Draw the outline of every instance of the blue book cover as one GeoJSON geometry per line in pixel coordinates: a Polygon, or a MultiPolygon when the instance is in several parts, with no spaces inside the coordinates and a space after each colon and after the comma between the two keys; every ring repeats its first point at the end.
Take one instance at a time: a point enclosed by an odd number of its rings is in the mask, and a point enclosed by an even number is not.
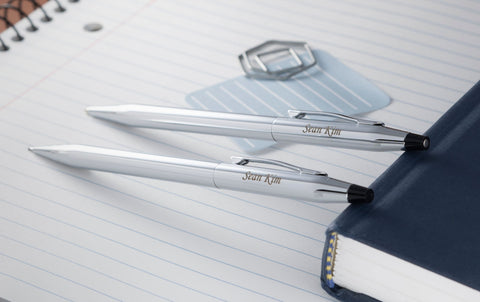
{"type": "MultiPolygon", "coordinates": [[[[480,81],[466,94],[427,131],[426,135],[430,136],[431,146],[429,150],[418,152],[406,152],[371,185],[375,193],[375,200],[370,205],[351,205],[334,221],[327,231],[327,238],[334,232],[399,258],[474,289],[480,292],[480,241],[478,237],[480,228],[480,81]]],[[[327,239],[324,254],[321,279],[323,288],[330,294],[338,299],[346,301],[377,301],[371,297],[342,288],[327,279],[326,261],[329,247],[327,239]]]]}

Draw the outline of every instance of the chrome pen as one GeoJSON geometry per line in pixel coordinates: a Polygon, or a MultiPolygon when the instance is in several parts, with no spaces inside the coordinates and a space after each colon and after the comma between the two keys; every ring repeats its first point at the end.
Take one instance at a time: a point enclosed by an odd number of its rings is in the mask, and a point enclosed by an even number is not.
{"type": "Polygon", "coordinates": [[[87,113],[95,117],[130,126],[181,131],[267,140],[278,142],[299,143],[375,151],[418,150],[427,150],[430,144],[429,137],[387,127],[383,123],[334,113],[292,110],[288,111],[288,117],[276,117],[185,109],[140,105],[119,105],[117,106],[93,106],[86,109],[87,113]]]}
{"type": "Polygon", "coordinates": [[[37,154],[69,166],[87,169],[180,182],[212,187],[219,189],[226,189],[249,192],[315,202],[336,203],[367,203],[372,201],[374,193],[371,189],[329,177],[326,173],[303,168],[279,161],[256,158],[232,157],[232,163],[213,162],[201,161],[145,154],[80,145],[59,145],[55,146],[33,147],[28,149],[37,154]]]}

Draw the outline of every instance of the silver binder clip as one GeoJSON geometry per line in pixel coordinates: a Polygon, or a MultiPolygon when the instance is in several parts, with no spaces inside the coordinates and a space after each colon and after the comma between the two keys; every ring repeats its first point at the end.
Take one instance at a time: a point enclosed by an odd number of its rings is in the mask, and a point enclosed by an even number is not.
{"type": "Polygon", "coordinates": [[[315,57],[312,51],[306,42],[282,41],[270,40],[250,49],[239,55],[239,61],[247,77],[258,79],[285,80],[314,66],[317,62],[315,57]]]}

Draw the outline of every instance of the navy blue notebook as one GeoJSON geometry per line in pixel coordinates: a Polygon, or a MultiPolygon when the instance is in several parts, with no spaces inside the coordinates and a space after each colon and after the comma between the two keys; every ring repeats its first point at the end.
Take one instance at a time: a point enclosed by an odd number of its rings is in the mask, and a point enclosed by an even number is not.
{"type": "MultiPolygon", "coordinates": [[[[376,195],[373,203],[365,205],[351,205],[334,221],[327,231],[327,239],[334,232],[419,266],[427,270],[467,286],[480,292],[480,101],[480,81],[427,131],[431,141],[431,147],[428,151],[416,152],[406,152],[371,185],[376,195]]],[[[346,301],[376,301],[372,298],[337,285],[327,276],[331,273],[327,257],[330,261],[335,251],[329,251],[329,240],[326,241],[321,279],[323,288],[330,294],[338,299],[346,301]]]]}

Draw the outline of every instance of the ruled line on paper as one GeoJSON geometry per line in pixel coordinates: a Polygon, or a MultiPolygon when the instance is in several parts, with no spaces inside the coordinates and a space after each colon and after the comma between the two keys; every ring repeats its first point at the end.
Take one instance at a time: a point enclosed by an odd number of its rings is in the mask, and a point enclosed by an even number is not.
{"type": "MultiPolygon", "coordinates": [[[[322,7],[313,7],[298,0],[297,6],[301,7],[302,6],[310,10],[301,15],[315,20],[316,16],[311,9],[323,12],[331,12],[342,15],[347,14],[352,17],[348,19],[344,20],[332,17],[328,15],[322,14],[322,19],[338,25],[347,26],[351,28],[360,29],[370,32],[380,34],[386,37],[394,38],[400,41],[405,41],[413,44],[414,45],[420,45],[436,51],[439,51],[478,61],[479,60],[478,56],[473,56],[468,53],[460,52],[450,49],[444,48],[444,45],[429,44],[423,39],[412,39],[412,37],[408,35],[400,35],[393,32],[382,30],[381,26],[372,26],[368,27],[358,22],[351,22],[353,18],[374,22],[378,25],[389,25],[398,29],[409,31],[414,34],[420,34],[438,39],[445,40],[445,37],[437,34],[422,31],[418,27],[414,29],[409,27],[404,23],[398,24],[388,20],[380,20],[376,18],[374,14],[369,14],[361,15],[358,11],[354,10],[349,11],[343,10],[338,6],[326,5],[318,3],[322,7]]],[[[277,1],[277,5],[274,7],[270,7],[270,10],[285,11],[285,6],[281,6],[281,1],[277,1]]],[[[291,7],[287,8],[292,11],[295,7],[291,7]]],[[[264,7],[267,5],[260,2],[255,3],[262,3],[264,7]]],[[[447,39],[447,41],[453,42],[452,41],[447,39]]]]}
{"type": "MultiPolygon", "coordinates": [[[[155,259],[161,261],[171,264],[198,274],[205,277],[210,278],[217,281],[238,287],[241,289],[255,293],[268,298],[272,298],[270,296],[257,292],[253,290],[217,277],[196,270],[174,262],[144,251],[129,245],[88,230],[74,225],[51,216],[43,214],[37,211],[29,209],[25,207],[14,204],[14,203],[3,200],[0,199],[1,202],[8,203],[13,206],[40,216],[64,225],[70,227],[74,228],[105,240],[110,241],[118,245],[135,251],[155,259]]],[[[163,277],[157,275],[156,277],[162,280],[178,285],[185,286],[180,284],[176,282],[163,277]]],[[[188,289],[199,292],[205,295],[211,296],[211,295],[201,291],[191,288],[188,289]]],[[[274,298],[273,298],[274,300],[279,300],[274,298]]],[[[107,257],[111,259],[113,258],[107,257]]]]}
{"type": "MultiPolygon", "coordinates": [[[[0,202],[8,203],[12,206],[19,208],[26,211],[31,212],[45,218],[52,220],[56,222],[79,230],[100,238],[104,240],[110,241],[121,246],[135,251],[145,255],[156,259],[190,271],[201,275],[205,277],[210,278],[231,285],[235,286],[240,288],[260,295],[269,298],[273,298],[269,296],[258,292],[253,290],[212,275],[207,274],[188,267],[184,266],[151,253],[146,252],[142,250],[121,242],[86,229],[77,226],[72,224],[41,213],[37,211],[29,209],[25,207],[20,206],[8,201],[0,199],[0,202]]],[[[281,281],[271,278],[264,276],[260,276],[268,279],[282,283],[285,285],[293,287],[300,290],[305,291],[311,294],[318,295],[318,294],[301,288],[297,286],[285,283],[281,281]]],[[[177,285],[186,286],[180,284],[177,282],[161,277],[157,276],[159,278],[177,285]]],[[[212,297],[211,295],[196,289],[188,288],[189,289],[203,294],[212,297]]],[[[217,299],[222,300],[217,297],[213,297],[217,299]]]]}
{"type": "Polygon", "coordinates": [[[387,73],[393,75],[401,77],[412,80],[413,81],[423,83],[438,88],[450,90],[457,93],[461,93],[462,91],[458,89],[447,87],[443,86],[445,85],[435,84],[425,80],[416,78],[409,75],[405,75],[391,70],[384,69],[380,67],[376,66],[368,65],[354,61],[349,60],[347,59],[343,59],[343,61],[353,64],[372,69],[387,73]]]}
{"type": "MultiPolygon", "coordinates": [[[[436,4],[439,3],[446,6],[455,8],[470,12],[475,11],[473,12],[480,13],[480,7],[479,5],[478,9],[479,8],[478,10],[476,10],[472,7],[468,7],[459,5],[458,1],[455,1],[455,3],[449,3],[448,1],[440,0],[436,1],[428,1],[427,2],[436,4]]],[[[478,2],[474,0],[469,0],[470,2],[475,4],[478,6],[478,2]]]]}
{"type": "MultiPolygon", "coordinates": [[[[72,241],[67,240],[59,237],[29,226],[15,221],[2,216],[0,216],[0,219],[13,223],[41,234],[55,239],[69,244],[73,246],[78,247],[94,254],[99,255],[105,258],[119,263],[120,264],[127,266],[131,268],[134,268],[140,271],[156,277],[161,280],[166,281],[173,284],[185,287],[185,285],[180,284],[176,282],[162,277],[152,273],[139,268],[134,267],[128,264],[114,258],[105,254],[99,253],[94,250],[77,244],[72,241]]],[[[207,296],[212,296],[210,295],[194,289],[187,286],[186,288],[189,290],[195,291],[207,296]]],[[[0,199],[0,202],[11,204],[9,205],[20,207],[13,203],[0,199]]],[[[32,212],[40,216],[44,216],[48,217],[48,216],[37,213],[34,211],[24,208],[22,209],[32,212]]],[[[217,298],[215,299],[222,300],[217,298]]]]}
{"type": "MultiPolygon", "coordinates": [[[[458,64],[453,63],[445,60],[437,59],[431,56],[422,55],[414,52],[407,49],[400,49],[390,45],[381,42],[368,40],[360,38],[356,35],[352,35],[344,32],[332,31],[328,29],[322,28],[323,31],[332,33],[336,35],[344,36],[349,39],[356,39],[360,41],[370,43],[368,44],[376,45],[388,49],[401,52],[407,54],[415,56],[431,61],[435,61],[443,64],[448,65],[455,67],[459,67],[458,64]]],[[[236,7],[236,9],[241,9],[245,10],[248,14],[259,15],[261,17],[265,17],[263,10],[259,11],[255,11],[243,6],[241,7],[236,7]]],[[[279,20],[283,22],[287,22],[292,25],[297,25],[288,20],[288,21],[282,18],[275,16],[270,15],[269,18],[279,20]]],[[[463,69],[476,72],[476,69],[468,66],[462,66],[463,69]]]]}
{"type": "MultiPolygon", "coordinates": [[[[151,28],[143,27],[142,28],[143,31],[147,31],[152,30],[151,28]]],[[[136,39],[136,37],[134,36],[128,36],[129,39],[136,39]]],[[[169,38],[179,39],[179,37],[169,36],[169,38]]],[[[155,32],[155,33],[160,34],[165,34],[157,31],[156,31],[155,32]]],[[[198,34],[206,34],[204,33],[198,32],[200,33],[198,34]]],[[[341,46],[344,48],[345,48],[345,46],[341,46]]],[[[192,42],[194,42],[193,40],[192,42]]],[[[225,42],[224,40],[223,42],[225,42]]],[[[222,54],[224,54],[223,52],[222,54]]],[[[327,43],[328,45],[328,42],[327,43]]]]}
{"type": "MultiPolygon", "coordinates": [[[[352,17],[375,22],[381,25],[389,25],[400,29],[409,31],[413,34],[421,34],[432,38],[436,38],[445,41],[461,43],[465,41],[448,39],[448,37],[436,34],[436,31],[431,32],[424,30],[418,25],[416,28],[408,26],[408,22],[401,22],[395,23],[394,18],[384,19],[376,18],[376,14],[368,13],[369,12],[363,13],[354,8],[362,8],[365,6],[358,6],[352,3],[353,5],[350,10],[342,9],[342,5],[333,6],[320,3],[317,7],[299,1],[297,6],[302,6],[310,10],[301,15],[307,18],[315,18],[315,15],[313,14],[316,10],[324,12],[332,12],[344,15],[347,14],[352,17]]],[[[402,41],[407,41],[416,44],[432,48],[434,50],[440,50],[477,60],[480,58],[472,56],[468,54],[453,51],[443,48],[446,45],[431,45],[423,41],[412,40],[409,35],[402,36],[395,33],[397,32],[387,32],[380,30],[383,28],[373,28],[365,27],[364,25],[355,23],[355,27],[359,26],[361,28],[371,32],[379,33],[387,37],[394,37],[402,41]]],[[[351,22],[351,18],[343,20],[340,18],[333,18],[327,15],[325,15],[323,19],[338,25],[345,25],[354,28],[350,23],[345,23],[345,21],[351,22]]],[[[272,10],[285,11],[286,8],[279,3],[277,6],[271,8],[272,10]]],[[[467,43],[466,46],[476,47],[467,43]]],[[[339,5],[342,1],[336,1],[339,5]]],[[[348,3],[347,1],[343,1],[344,3],[348,3]]]]}
{"type": "MultiPolygon", "coordinates": [[[[384,55],[375,54],[371,54],[368,52],[357,49],[354,51],[366,54],[366,55],[373,56],[408,66],[414,68],[427,71],[431,71],[427,67],[423,67],[398,60],[390,58],[384,55]]],[[[266,29],[270,30],[273,32],[277,31],[273,27],[266,24],[261,23],[252,21],[256,19],[243,20],[233,16],[229,16],[229,20],[234,20],[237,22],[244,24],[248,24],[254,27],[260,27],[265,30],[266,29]]],[[[468,79],[463,78],[438,71],[433,72],[450,78],[469,83],[475,83],[468,79]]],[[[196,11],[208,13],[218,17],[220,16],[204,8],[197,5],[195,8],[196,11]]],[[[254,12],[249,10],[244,6],[235,6],[235,9],[243,10],[247,13],[260,14],[258,11],[254,12]]],[[[208,21],[204,19],[200,20],[198,18],[190,18],[200,22],[213,25],[213,23],[208,21]]],[[[219,2],[217,3],[226,6],[233,7],[232,5],[224,2],[219,2]]],[[[293,36],[299,34],[289,31],[285,31],[285,33],[293,36]]],[[[314,38],[309,40],[315,42],[320,41],[314,38]]],[[[449,62],[443,62],[448,65],[452,63],[449,62]]],[[[275,18],[275,16],[268,16],[271,18],[275,18]]],[[[288,23],[290,21],[284,20],[283,21],[288,23]]],[[[334,32],[335,35],[339,34],[338,32],[334,32]]],[[[323,44],[327,41],[321,41],[323,44]]],[[[347,48],[345,45],[341,47],[347,48]]],[[[330,44],[335,45],[332,43],[326,43],[330,44]]],[[[226,30],[225,26],[223,30],[226,30]]],[[[348,37],[350,39],[354,37],[348,37]]],[[[302,36],[305,34],[300,34],[302,36]]]]}
{"type": "MultiPolygon", "coordinates": [[[[77,266],[91,271],[115,281],[116,281],[125,285],[144,292],[155,297],[160,298],[167,301],[173,301],[167,298],[147,290],[139,287],[135,285],[121,280],[113,276],[104,273],[98,270],[87,266],[70,259],[48,251],[44,249],[31,245],[20,240],[4,235],[0,234],[0,237],[25,246],[26,247],[33,249],[52,256],[56,258],[73,264],[77,266]]],[[[6,219],[2,217],[0,219],[6,219]]]]}
{"type": "Polygon", "coordinates": [[[13,256],[0,252],[0,256],[4,257],[34,268],[41,271],[45,272],[53,276],[70,282],[74,284],[95,292],[99,294],[107,297],[113,300],[117,301],[121,301],[121,300],[105,293],[101,291],[90,287],[63,276],[50,271],[46,269],[40,267],[27,261],[22,260],[13,256]]]}
{"type": "MultiPolygon", "coordinates": [[[[397,75],[406,77],[408,78],[409,76],[402,75],[398,73],[392,72],[391,72],[384,70],[386,72],[397,74],[397,75]]],[[[369,67],[374,68],[373,66],[369,65],[367,65],[363,64],[365,66],[369,67]]],[[[360,64],[362,64],[357,62],[355,61],[351,61],[354,63],[360,64]]],[[[440,87],[440,85],[431,84],[433,85],[437,86],[435,87],[440,87]]],[[[430,84],[429,82],[424,81],[422,81],[427,83],[425,84],[430,84]]],[[[128,37],[131,39],[135,37],[128,37]]],[[[455,90],[458,92],[461,90],[455,90]]],[[[146,30],[144,29],[143,29],[141,30],[146,30]]],[[[417,80],[415,79],[414,79],[412,80],[417,80]]],[[[120,46],[119,44],[118,46],[120,46]]]]}
{"type": "Polygon", "coordinates": [[[236,81],[233,82],[233,83],[245,92],[251,97],[258,101],[259,102],[264,106],[265,106],[270,110],[276,114],[278,115],[282,115],[281,114],[278,110],[267,103],[259,97],[254,94],[250,89],[244,86],[238,82],[236,81]]]}
{"type": "MultiPolygon", "coordinates": [[[[436,87],[452,89],[454,88],[445,87],[445,85],[439,85],[423,80],[412,78],[414,80],[418,81],[422,81],[427,84],[436,86],[436,87]]],[[[375,68],[375,66],[369,65],[365,65],[365,63],[361,63],[357,61],[351,61],[354,63],[359,64],[363,64],[363,65],[371,68],[375,68]]],[[[127,39],[136,39],[140,41],[143,41],[138,39],[138,37],[129,35],[124,36],[129,38],[127,39]]],[[[168,38],[172,38],[178,40],[180,39],[180,37],[174,36],[168,36],[168,38]]],[[[400,76],[403,76],[411,78],[410,76],[406,76],[402,74],[398,73],[394,73],[400,76]]],[[[161,32],[154,32],[157,34],[161,35],[165,35],[165,33],[161,32]]],[[[230,69],[232,68],[232,66],[224,65],[221,66],[226,67],[230,69]]],[[[157,47],[164,47],[164,45],[157,44],[157,47]]],[[[142,28],[142,30],[152,30],[149,28],[142,28]]],[[[392,72],[388,70],[384,70],[384,72],[391,73],[393,73],[392,72]]],[[[225,54],[227,53],[221,52],[220,53],[221,55],[225,54]]],[[[215,49],[214,49],[210,49],[208,50],[215,51],[215,49]]],[[[455,91],[460,92],[460,89],[455,91]]],[[[415,41],[416,44],[419,41],[415,41]]],[[[203,33],[198,33],[201,34],[205,34],[203,33]]],[[[204,45],[200,45],[198,46],[202,46],[204,45]]],[[[196,54],[192,54],[190,55],[194,55],[196,54]]],[[[217,64],[217,62],[214,63],[217,64]]],[[[237,70],[237,68],[234,69],[237,70]]]]}
{"type": "Polygon", "coordinates": [[[62,300],[69,301],[74,301],[58,294],[54,292],[43,288],[36,285],[32,283],[19,278],[14,276],[0,271],[0,275],[2,275],[10,278],[25,284],[32,287],[40,290],[62,299],[62,300]]]}
{"type": "MultiPolygon", "coordinates": [[[[434,14],[438,15],[442,17],[450,18],[454,20],[460,21],[463,23],[469,23],[473,25],[480,26],[480,22],[476,22],[467,18],[467,16],[465,15],[461,17],[448,13],[437,10],[429,4],[428,7],[416,5],[411,3],[402,2],[396,1],[391,1],[394,3],[398,4],[402,7],[406,7],[411,8],[421,13],[434,14]]],[[[471,10],[467,12],[471,13],[471,10]]]]}
{"type": "MultiPolygon", "coordinates": [[[[356,110],[359,108],[358,107],[354,105],[336,92],[324,83],[314,77],[310,77],[312,80],[323,87],[338,98],[340,100],[346,104],[354,110],[356,110]]],[[[346,87],[347,86],[342,85],[341,84],[342,88],[351,93],[351,90],[346,87]]],[[[366,105],[370,105],[371,107],[371,104],[367,102],[365,102],[366,105]]]]}
{"type": "Polygon", "coordinates": [[[89,45],[81,50],[74,56],[70,58],[61,65],[47,74],[27,89],[23,91],[17,96],[9,102],[1,106],[0,107],[0,111],[1,111],[8,106],[19,99],[37,86],[57,72],[72,61],[77,57],[80,56],[98,43],[103,39],[104,39],[114,32],[117,29],[126,23],[137,15],[149,6],[153,4],[157,0],[148,0],[150,1],[136,11],[132,13],[129,17],[119,24],[113,29],[98,39],[89,44],[89,45]]]}
{"type": "MultiPolygon", "coordinates": [[[[432,25],[438,27],[454,31],[457,31],[464,34],[469,34],[474,36],[478,34],[478,33],[463,28],[459,28],[451,25],[442,24],[441,22],[432,21],[425,18],[422,18],[417,16],[413,16],[409,14],[403,13],[398,10],[389,10],[366,4],[363,6],[366,7],[373,11],[375,11],[403,17],[404,18],[432,25]]],[[[403,7],[411,7],[412,5],[405,3],[401,3],[403,7]]],[[[345,2],[352,3],[351,1],[345,0],[340,0],[345,2]]],[[[398,1],[392,1],[392,3],[399,3],[398,1]]],[[[445,17],[444,15],[440,15],[441,17],[445,17]]]]}
{"type": "MultiPolygon", "coordinates": [[[[38,212],[27,209],[28,208],[20,207],[23,208],[25,210],[31,211],[37,214],[54,220],[72,227],[77,228],[79,228],[77,226],[64,222],[66,221],[61,221],[47,215],[42,214],[38,212]]],[[[147,253],[150,257],[151,256],[160,260],[162,260],[162,258],[160,258],[151,254],[147,253]]],[[[95,235],[95,233],[93,233],[87,230],[80,228],[79,229],[95,235]]],[[[108,240],[113,240],[97,234],[96,235],[108,240]]],[[[115,242],[121,245],[123,245],[129,247],[128,245],[125,245],[121,243],[114,240],[112,241],[115,242]]],[[[142,251],[134,248],[130,246],[130,248],[134,249],[140,252],[145,253],[145,252],[142,251]]],[[[16,206],[18,206],[12,203],[10,203],[11,205],[16,206]]],[[[3,202],[8,202],[4,200],[3,200],[3,202]]]]}

